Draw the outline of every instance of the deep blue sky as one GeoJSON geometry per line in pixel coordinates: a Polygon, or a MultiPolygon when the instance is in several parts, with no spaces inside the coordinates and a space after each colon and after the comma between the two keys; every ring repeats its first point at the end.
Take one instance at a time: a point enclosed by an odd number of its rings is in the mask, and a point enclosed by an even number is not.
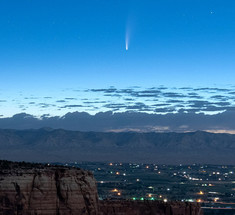
{"type": "MultiPolygon", "coordinates": [[[[162,85],[169,87],[210,87],[217,85],[228,87],[235,82],[235,0],[224,1],[220,0],[126,0],[42,0],[38,1],[30,0],[0,0],[0,72],[1,76],[0,99],[6,101],[4,105],[1,105],[2,115],[9,115],[19,112],[19,108],[11,104],[11,112],[9,107],[12,100],[21,100],[21,97],[34,96],[40,99],[49,95],[58,99],[63,99],[60,97],[62,89],[77,89],[106,88],[110,86],[121,88],[133,86],[150,87],[162,85]],[[129,36],[129,50],[125,51],[125,38],[127,31],[129,36]]],[[[36,107],[29,110],[33,115],[38,111],[36,107]]],[[[52,113],[51,108],[44,112],[52,113]]],[[[21,108],[27,112],[27,108],[21,108]]],[[[69,96],[69,92],[65,96],[69,96]]]]}

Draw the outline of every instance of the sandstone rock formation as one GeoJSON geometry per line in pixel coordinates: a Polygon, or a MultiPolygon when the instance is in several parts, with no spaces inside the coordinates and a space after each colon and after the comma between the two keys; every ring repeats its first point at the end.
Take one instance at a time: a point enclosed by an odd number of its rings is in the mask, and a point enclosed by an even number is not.
{"type": "Polygon", "coordinates": [[[100,204],[100,215],[202,215],[203,211],[201,209],[199,204],[186,203],[182,202],[174,202],[166,203],[155,201],[101,201],[100,204]]]}
{"type": "Polygon", "coordinates": [[[95,179],[90,172],[72,168],[58,167],[45,167],[41,165],[30,167],[18,167],[13,169],[9,165],[6,169],[1,165],[0,180],[0,214],[5,215],[18,214],[16,215],[33,214],[38,215],[73,214],[77,215],[84,214],[94,215],[98,214],[98,198],[95,179]]]}

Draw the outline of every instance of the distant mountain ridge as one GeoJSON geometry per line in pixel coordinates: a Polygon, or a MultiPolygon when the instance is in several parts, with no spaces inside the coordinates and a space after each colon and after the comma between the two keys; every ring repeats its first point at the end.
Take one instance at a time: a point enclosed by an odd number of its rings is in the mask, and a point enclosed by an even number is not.
{"type": "Polygon", "coordinates": [[[174,164],[181,163],[201,163],[224,164],[235,164],[235,135],[229,134],[218,134],[201,131],[182,133],[154,133],[122,132],[118,133],[114,132],[87,132],[73,131],[58,129],[43,128],[41,129],[17,130],[7,129],[0,129],[0,159],[4,159],[20,161],[51,162],[96,161],[104,161],[158,163],[174,164]]]}

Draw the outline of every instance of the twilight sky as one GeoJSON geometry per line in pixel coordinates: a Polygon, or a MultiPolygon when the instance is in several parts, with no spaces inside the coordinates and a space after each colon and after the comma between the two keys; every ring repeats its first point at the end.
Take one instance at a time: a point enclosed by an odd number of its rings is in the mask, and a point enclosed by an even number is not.
{"type": "Polygon", "coordinates": [[[93,114],[103,111],[110,111],[119,112],[132,111],[161,114],[170,113],[196,113],[215,114],[233,110],[235,102],[235,0],[207,0],[102,0],[42,0],[38,1],[28,0],[0,0],[0,73],[1,77],[0,92],[0,117],[10,117],[17,113],[25,112],[37,116],[45,114],[63,116],[68,112],[83,111],[93,114]],[[128,51],[126,51],[126,42],[128,42],[128,51]]]}

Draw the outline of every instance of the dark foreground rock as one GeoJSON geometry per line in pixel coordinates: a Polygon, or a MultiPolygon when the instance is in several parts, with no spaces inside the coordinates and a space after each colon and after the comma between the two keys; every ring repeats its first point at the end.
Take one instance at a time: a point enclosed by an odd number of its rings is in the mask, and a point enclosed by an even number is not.
{"type": "Polygon", "coordinates": [[[176,202],[165,203],[156,201],[143,201],[139,202],[135,201],[98,201],[98,197],[95,178],[90,172],[79,169],[60,166],[50,166],[39,164],[23,163],[19,163],[4,161],[0,161],[0,215],[202,215],[199,204],[176,202]]]}
{"type": "Polygon", "coordinates": [[[167,203],[156,201],[101,201],[100,204],[100,215],[201,215],[204,213],[201,209],[199,204],[186,203],[182,202],[171,202],[167,203]]]}
{"type": "Polygon", "coordinates": [[[43,214],[47,215],[62,214],[89,214],[94,215],[98,214],[98,198],[95,179],[90,172],[81,170],[80,169],[60,167],[46,167],[42,165],[37,165],[23,164],[17,165],[14,163],[7,164],[7,163],[0,165],[0,214],[8,215],[15,214],[19,215],[30,214],[43,214]]]}

